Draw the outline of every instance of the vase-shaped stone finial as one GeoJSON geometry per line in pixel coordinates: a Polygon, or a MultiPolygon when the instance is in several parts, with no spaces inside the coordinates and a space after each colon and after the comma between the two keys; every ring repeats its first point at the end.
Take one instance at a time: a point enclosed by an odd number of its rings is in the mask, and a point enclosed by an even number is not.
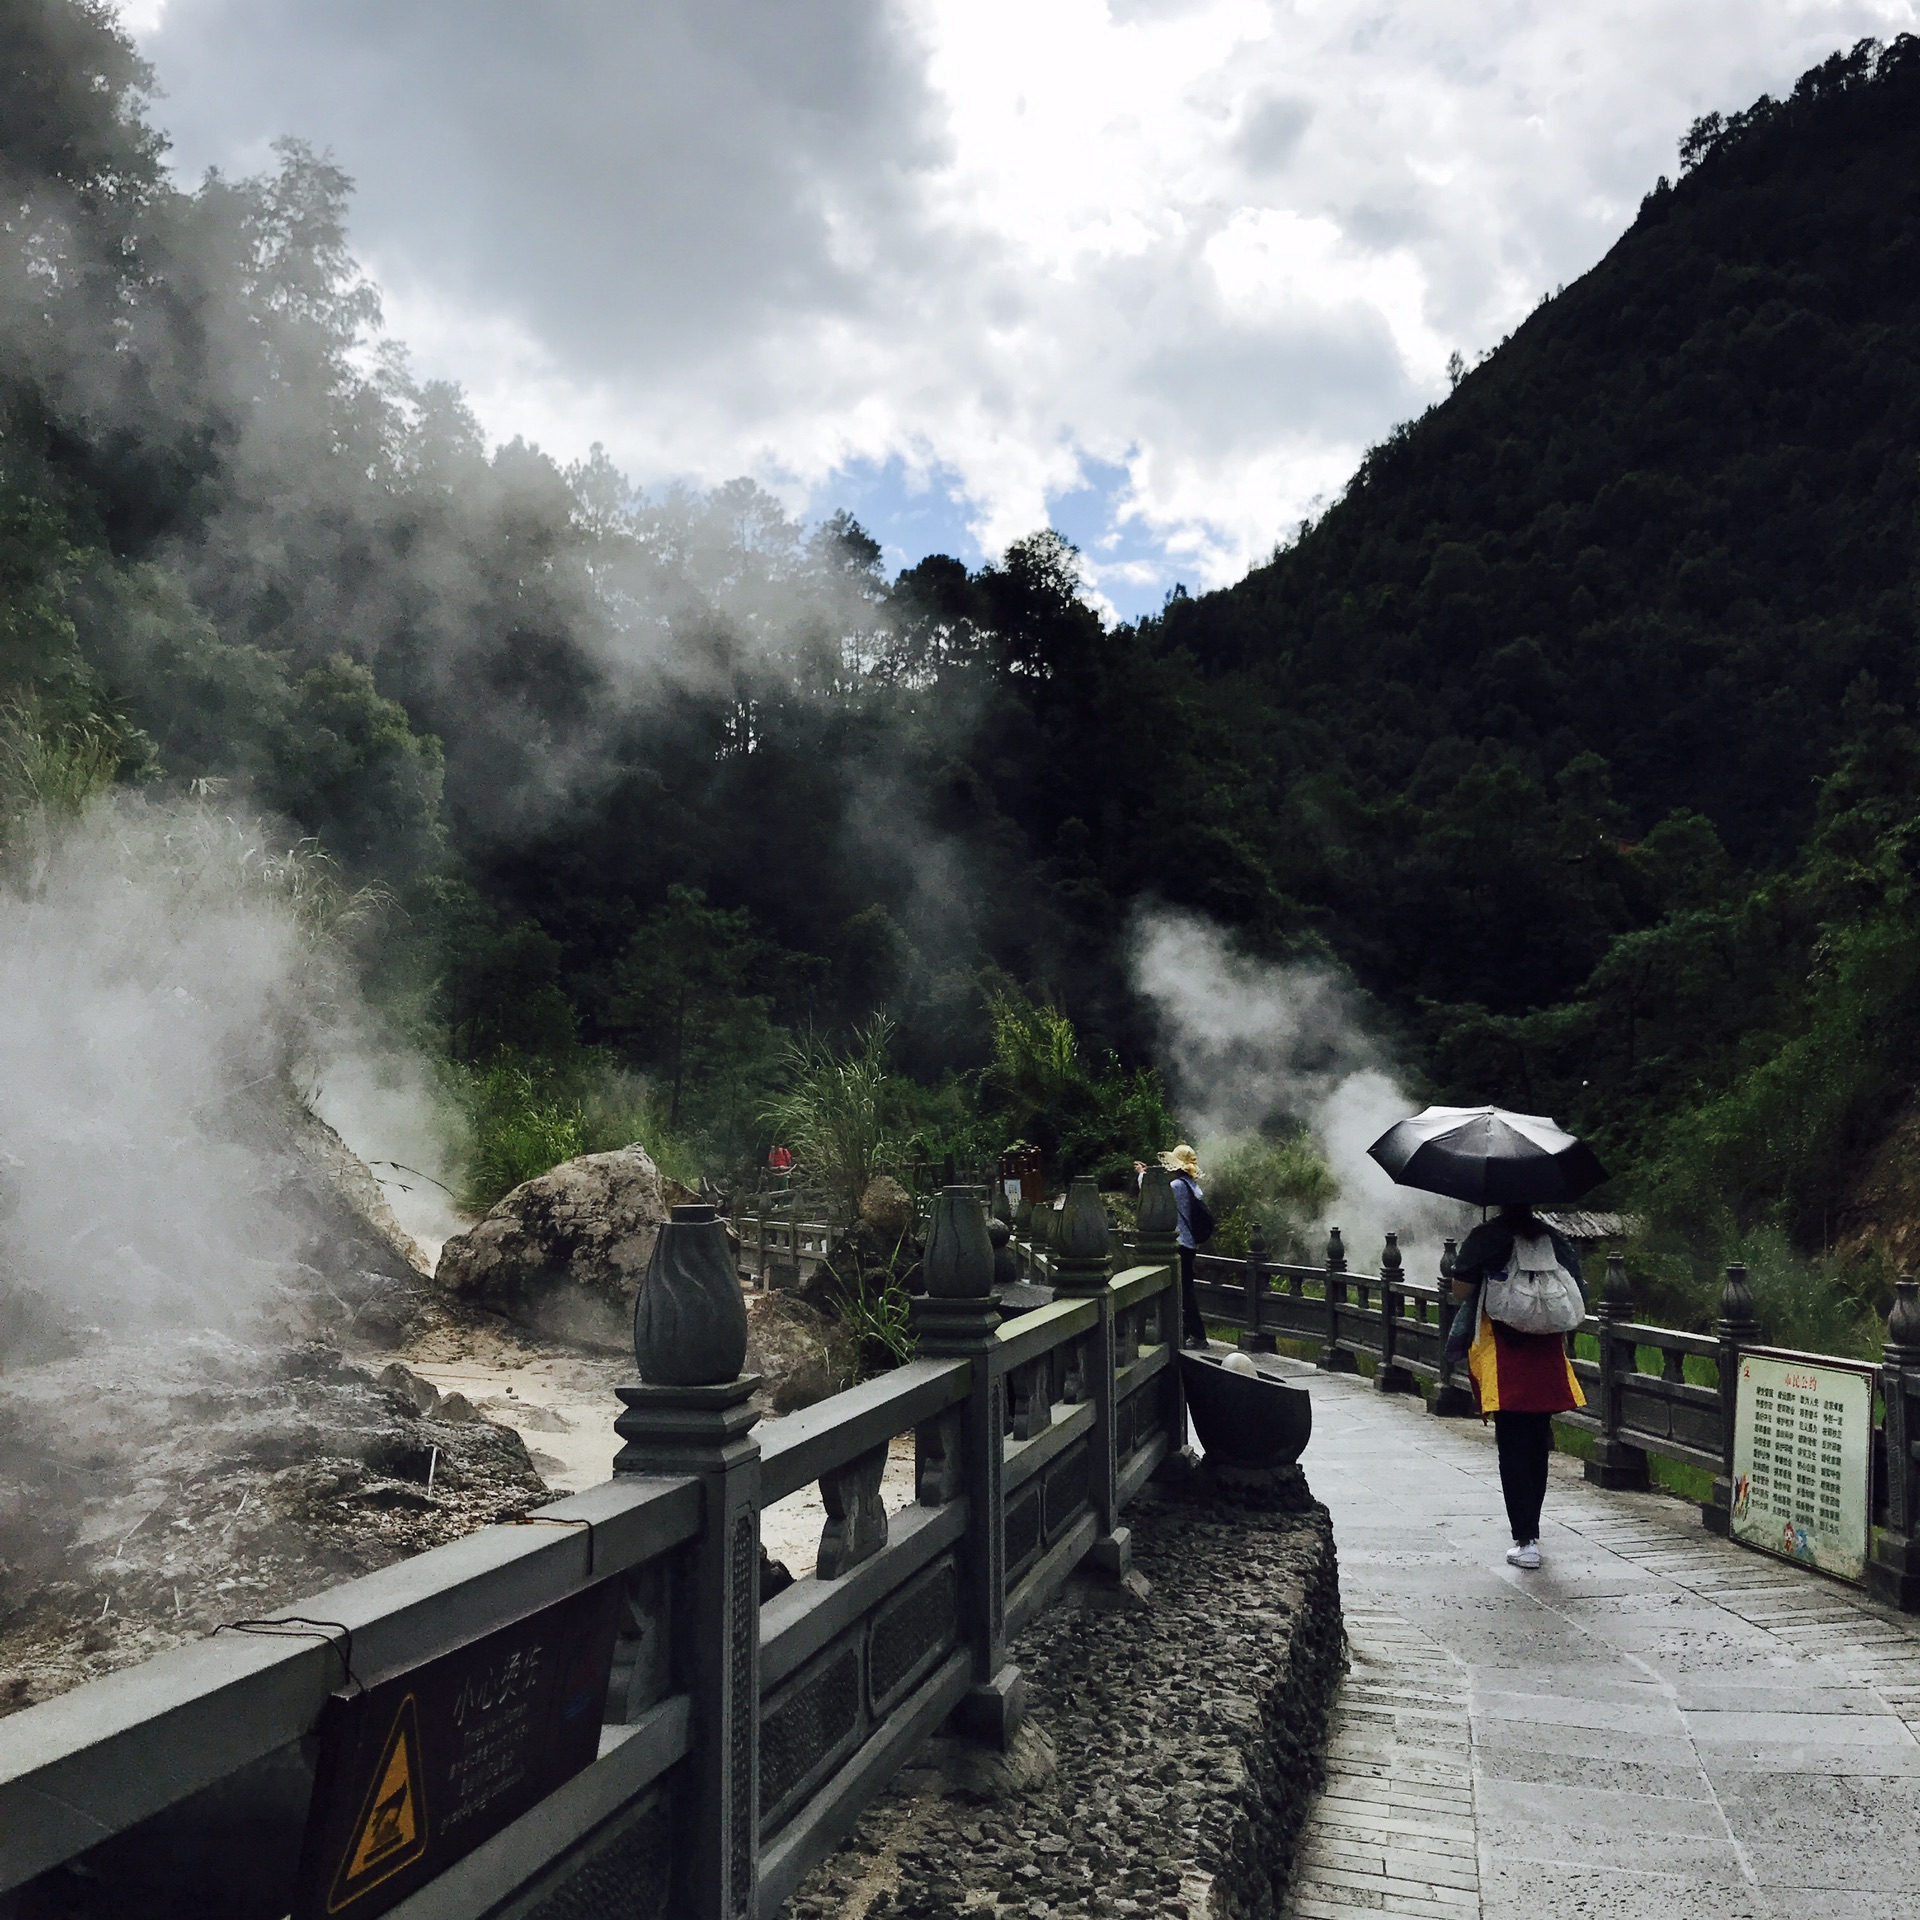
{"type": "Polygon", "coordinates": [[[1752,1328],[1757,1322],[1756,1308],[1747,1281],[1747,1268],[1742,1262],[1727,1266],[1721,1302],[1720,1320],[1724,1327],[1732,1329],[1752,1328]]]}
{"type": "Polygon", "coordinates": [[[1171,1239],[1176,1235],[1178,1222],[1177,1205],[1169,1172],[1161,1166],[1148,1166],[1141,1183],[1136,1221],[1138,1234],[1142,1241],[1159,1241],[1171,1239]]]}
{"type": "Polygon", "coordinates": [[[1614,1318],[1625,1319],[1630,1317],[1632,1306],[1631,1288],[1624,1270],[1624,1258],[1618,1250],[1608,1252],[1605,1277],[1601,1289],[1600,1302],[1614,1318]]]}
{"type": "Polygon", "coordinates": [[[1092,1176],[1076,1176],[1071,1180],[1065,1202],[1056,1222],[1053,1244],[1053,1279],[1062,1292],[1103,1285],[1110,1274],[1110,1227],[1096,1181],[1092,1176]]]}
{"type": "Polygon", "coordinates": [[[641,1380],[649,1385],[702,1386],[727,1384],[739,1376],[744,1363],[748,1331],[744,1300],[726,1233],[711,1203],[674,1205],[670,1219],[662,1225],[635,1305],[634,1350],[641,1380]]]}
{"type": "Polygon", "coordinates": [[[1888,1316],[1886,1344],[1920,1350],[1920,1291],[1912,1274],[1902,1274],[1896,1282],[1896,1298],[1888,1316]]]}
{"type": "Polygon", "coordinates": [[[977,1195],[967,1186],[951,1183],[935,1196],[921,1265],[928,1294],[939,1299],[960,1299],[987,1295],[994,1280],[994,1250],[988,1231],[986,1214],[977,1195]]]}

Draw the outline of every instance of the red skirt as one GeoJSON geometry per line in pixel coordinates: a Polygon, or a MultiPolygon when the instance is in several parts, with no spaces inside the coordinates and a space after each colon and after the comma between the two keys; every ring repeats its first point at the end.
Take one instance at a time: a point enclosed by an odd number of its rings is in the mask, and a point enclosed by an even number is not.
{"type": "Polygon", "coordinates": [[[1558,1413],[1585,1406],[1585,1398],[1569,1360],[1564,1335],[1520,1333],[1491,1319],[1483,1310],[1477,1317],[1475,1336],[1468,1358],[1482,1417],[1498,1411],[1558,1413]]]}

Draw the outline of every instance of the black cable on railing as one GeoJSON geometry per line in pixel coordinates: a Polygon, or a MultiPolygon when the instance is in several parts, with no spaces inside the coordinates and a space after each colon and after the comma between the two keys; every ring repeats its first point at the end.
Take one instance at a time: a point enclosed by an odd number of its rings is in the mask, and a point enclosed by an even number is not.
{"type": "Polygon", "coordinates": [[[295,1638],[318,1638],[324,1640],[340,1658],[344,1682],[360,1693],[367,1691],[352,1666],[352,1630],[343,1623],[300,1616],[283,1616],[272,1618],[246,1619],[216,1624],[212,1632],[215,1636],[227,1632],[259,1637],[295,1638]],[[340,1636],[337,1642],[331,1637],[336,1634],[340,1636]]]}

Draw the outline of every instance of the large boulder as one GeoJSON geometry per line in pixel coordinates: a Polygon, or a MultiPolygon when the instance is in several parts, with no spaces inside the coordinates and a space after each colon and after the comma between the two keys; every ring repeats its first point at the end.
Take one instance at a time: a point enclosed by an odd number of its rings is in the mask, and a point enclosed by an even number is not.
{"type": "Polygon", "coordinates": [[[623,1346],[631,1339],[633,1305],[660,1230],[678,1191],[640,1146],[575,1158],[510,1191],[475,1227],[445,1243],[435,1278],[450,1294],[552,1335],[597,1345],[623,1346]]]}
{"type": "Polygon", "coordinates": [[[913,1198],[900,1183],[889,1175],[880,1174],[870,1182],[861,1196],[858,1209],[861,1218],[882,1242],[898,1243],[911,1236],[916,1223],[913,1198]]]}
{"type": "Polygon", "coordinates": [[[747,1298],[748,1342],[745,1371],[762,1376],[755,1398],[764,1412],[778,1416],[812,1404],[856,1383],[858,1356],[853,1341],[838,1318],[822,1312],[788,1291],[748,1294],[747,1298]]]}

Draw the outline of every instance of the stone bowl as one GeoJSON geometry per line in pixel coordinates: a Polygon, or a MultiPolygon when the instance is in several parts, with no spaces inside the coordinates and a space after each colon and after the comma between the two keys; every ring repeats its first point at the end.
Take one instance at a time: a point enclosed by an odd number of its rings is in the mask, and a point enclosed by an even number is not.
{"type": "Polygon", "coordinates": [[[1188,1408],[1206,1458],[1234,1467],[1267,1468],[1293,1464],[1309,1442],[1312,1423],[1312,1401],[1307,1392],[1267,1375],[1231,1372],[1211,1353],[1180,1351],[1178,1355],[1188,1408]]]}

